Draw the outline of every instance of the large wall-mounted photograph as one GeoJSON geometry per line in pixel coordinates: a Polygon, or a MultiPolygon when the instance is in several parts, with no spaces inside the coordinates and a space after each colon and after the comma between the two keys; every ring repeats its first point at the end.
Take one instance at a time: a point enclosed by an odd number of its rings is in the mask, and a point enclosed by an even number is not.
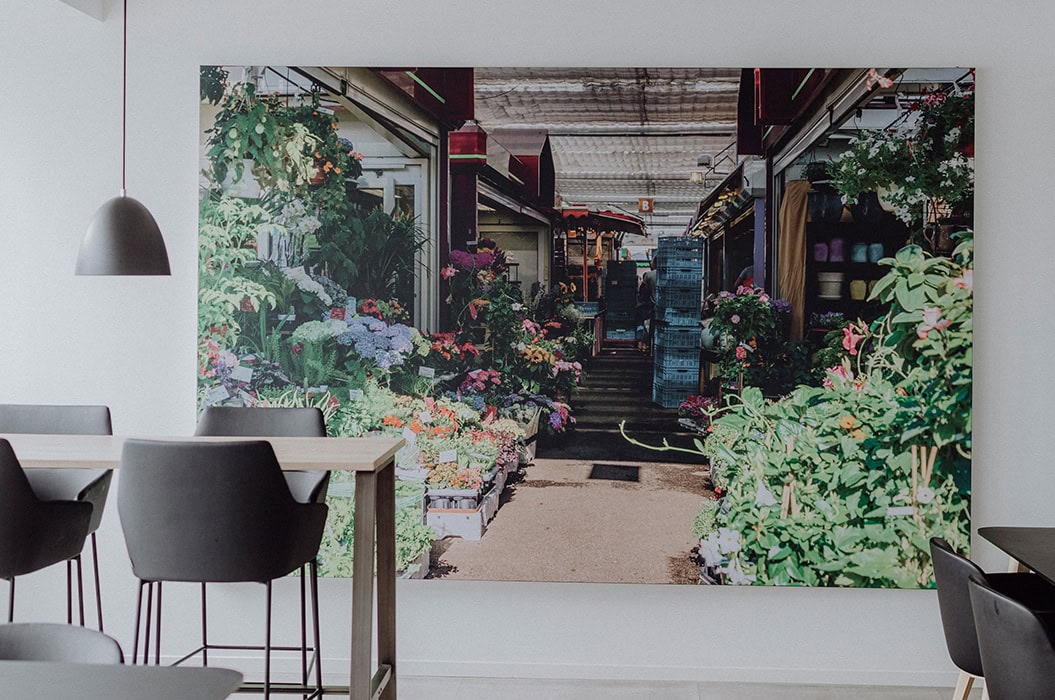
{"type": "MultiPolygon", "coordinates": [[[[923,588],[934,586],[928,539],[941,536],[962,552],[970,540],[973,259],[974,71],[968,68],[375,68],[263,65],[200,67],[198,412],[209,406],[319,407],[334,436],[402,436],[407,443],[397,457],[397,566],[407,578],[538,581],[923,588]]],[[[329,518],[319,560],[322,576],[351,576],[354,483],[335,471],[328,492],[329,518]]]]}

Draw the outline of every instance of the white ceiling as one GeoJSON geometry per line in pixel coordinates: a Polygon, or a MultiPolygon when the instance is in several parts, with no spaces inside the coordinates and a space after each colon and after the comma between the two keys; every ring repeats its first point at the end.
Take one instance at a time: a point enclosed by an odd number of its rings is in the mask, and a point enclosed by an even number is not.
{"type": "MultiPolygon", "coordinates": [[[[548,129],[556,173],[556,189],[564,203],[637,214],[638,198],[655,197],[655,214],[644,216],[651,234],[674,233],[684,230],[699,202],[722,177],[712,176],[698,185],[689,180],[693,172],[707,173],[707,168],[696,163],[704,153],[715,157],[733,142],[740,69],[651,68],[480,68],[475,70],[476,117],[487,131],[499,126],[548,129]]],[[[717,171],[729,171],[732,161],[718,162],[717,171]]]]}

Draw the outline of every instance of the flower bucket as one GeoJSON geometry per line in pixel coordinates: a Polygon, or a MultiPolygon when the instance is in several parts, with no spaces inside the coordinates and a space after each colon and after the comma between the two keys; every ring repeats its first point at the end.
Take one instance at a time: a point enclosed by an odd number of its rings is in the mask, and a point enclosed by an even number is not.
{"type": "Polygon", "coordinates": [[[842,288],[845,274],[841,272],[820,272],[817,274],[818,288],[818,298],[825,299],[842,299],[842,288]]]}

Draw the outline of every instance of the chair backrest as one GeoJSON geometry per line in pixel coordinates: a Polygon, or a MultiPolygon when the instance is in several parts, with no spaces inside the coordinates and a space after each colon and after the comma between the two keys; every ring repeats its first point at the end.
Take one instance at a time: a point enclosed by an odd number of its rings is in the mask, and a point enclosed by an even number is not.
{"type": "Polygon", "coordinates": [[[154,441],[129,439],[125,442],[121,459],[118,510],[134,574],[142,580],[209,581],[265,581],[284,575],[307,560],[292,561],[301,555],[294,541],[307,528],[317,549],[326,515],[325,504],[298,504],[292,497],[270,444],[264,441],[214,443],[154,441]]]}
{"type": "Polygon", "coordinates": [[[92,508],[90,503],[56,502],[41,501],[34,492],[9,442],[0,438],[0,578],[8,578],[30,572],[73,556],[80,552],[87,534],[92,508]]]}
{"type": "Polygon", "coordinates": [[[1048,627],[1034,611],[990,587],[982,577],[971,576],[968,584],[987,689],[991,700],[1040,700],[1051,698],[1055,683],[1055,649],[1048,627]]]}
{"type": "Polygon", "coordinates": [[[0,625],[0,660],[52,661],[95,664],[123,664],[123,654],[117,641],[103,633],[80,626],[48,623],[9,623],[0,625]]]}
{"type": "Polygon", "coordinates": [[[977,676],[983,675],[982,668],[967,582],[970,576],[975,575],[984,578],[985,574],[980,567],[955,551],[944,539],[935,537],[930,540],[930,545],[942,625],[949,654],[954,664],[962,670],[977,676]]]}
{"type": "Polygon", "coordinates": [[[194,434],[202,436],[291,437],[326,437],[325,419],[321,410],[315,407],[301,408],[216,407],[214,406],[204,409],[194,434]]]}
{"type": "Polygon", "coordinates": [[[109,407],[92,405],[82,406],[15,404],[0,404],[0,433],[71,434],[94,435],[112,435],[112,425],[109,407]]]}

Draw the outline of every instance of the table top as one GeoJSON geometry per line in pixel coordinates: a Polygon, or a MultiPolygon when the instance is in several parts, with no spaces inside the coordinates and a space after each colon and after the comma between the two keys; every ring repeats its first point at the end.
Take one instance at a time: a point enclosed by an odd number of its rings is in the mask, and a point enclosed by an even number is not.
{"type": "Polygon", "coordinates": [[[978,529],[979,534],[1018,561],[1055,585],[1055,527],[986,527],[978,529]]]}
{"type": "Polygon", "coordinates": [[[232,670],[219,668],[82,664],[59,662],[20,661],[0,660],[0,686],[4,697],[40,700],[141,700],[223,700],[238,688],[242,680],[242,674],[232,670]]]}
{"type": "MultiPolygon", "coordinates": [[[[404,444],[403,438],[350,438],[254,437],[143,437],[165,441],[229,442],[253,440],[264,440],[271,444],[283,470],[334,470],[360,472],[376,472],[392,460],[395,454],[404,444]]],[[[5,434],[0,432],[0,437],[9,441],[23,468],[118,468],[125,436],[5,434]]]]}

